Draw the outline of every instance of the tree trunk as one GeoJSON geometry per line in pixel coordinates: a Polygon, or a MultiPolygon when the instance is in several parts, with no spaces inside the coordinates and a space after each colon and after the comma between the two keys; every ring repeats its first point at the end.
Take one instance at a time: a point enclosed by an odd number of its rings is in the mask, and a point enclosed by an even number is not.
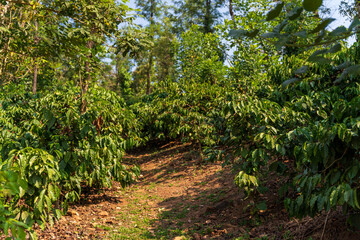
{"type": "MultiPolygon", "coordinates": [[[[36,94],[37,89],[37,85],[38,69],[37,58],[35,55],[34,60],[34,69],[33,80],[32,93],[35,94],[36,94]]],[[[35,32],[34,41],[36,47],[38,44],[38,23],[39,22],[35,21],[35,32]]]]}
{"type": "Polygon", "coordinates": [[[151,74],[153,58],[152,54],[150,52],[149,63],[147,74],[147,81],[146,94],[148,95],[150,94],[151,80],[151,74]]]}
{"type": "Polygon", "coordinates": [[[206,10],[204,22],[204,32],[206,33],[208,33],[212,32],[211,25],[212,25],[211,12],[211,0],[206,0],[206,10]]]}
{"type": "Polygon", "coordinates": [[[33,82],[32,91],[33,94],[36,94],[37,88],[37,83],[38,69],[37,60],[38,59],[34,58],[35,63],[34,68],[33,82]]]}
{"type": "MultiPolygon", "coordinates": [[[[150,49],[149,63],[147,74],[147,79],[146,94],[148,95],[150,94],[151,80],[151,75],[153,60],[152,49],[150,49]]],[[[155,21],[154,23],[155,5],[155,1],[153,0],[151,0],[150,13],[150,27],[152,42],[154,39],[154,29],[155,21]]]]}
{"type": "MultiPolygon", "coordinates": [[[[91,81],[91,71],[92,49],[94,46],[94,41],[90,40],[89,39],[86,45],[87,48],[90,52],[88,56],[87,55],[87,59],[85,62],[85,76],[81,84],[81,97],[82,101],[81,106],[81,113],[85,113],[87,109],[87,103],[85,99],[85,94],[86,94],[88,90],[89,84],[91,81]]],[[[95,34],[97,30],[93,29],[91,31],[91,35],[95,34]]]]}
{"type": "Polygon", "coordinates": [[[233,8],[233,1],[231,0],[229,0],[229,11],[231,18],[234,23],[235,26],[235,18],[233,8]]]}
{"type": "MultiPolygon", "coordinates": [[[[354,60],[356,64],[358,64],[360,60],[360,34],[358,31],[356,34],[356,43],[354,44],[355,48],[355,53],[354,60]]],[[[354,2],[355,6],[355,10],[356,12],[354,18],[354,19],[358,18],[359,20],[360,16],[360,0],[355,0],[354,2]]]]}

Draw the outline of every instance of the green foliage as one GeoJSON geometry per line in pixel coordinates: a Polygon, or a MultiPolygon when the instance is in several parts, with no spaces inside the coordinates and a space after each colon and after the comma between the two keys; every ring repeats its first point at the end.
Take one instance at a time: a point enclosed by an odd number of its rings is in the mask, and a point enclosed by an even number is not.
{"type": "MultiPolygon", "coordinates": [[[[7,170],[5,171],[0,171],[0,221],[0,234],[2,230],[2,232],[7,234],[10,229],[12,236],[16,239],[26,239],[26,231],[29,230],[32,223],[32,220],[27,217],[28,213],[25,211],[21,213],[21,219],[17,217],[20,213],[16,203],[16,200],[11,202],[5,201],[6,198],[12,198],[17,195],[22,196],[28,187],[27,182],[21,179],[19,175],[12,171],[7,170]],[[25,221],[20,220],[25,220],[25,221]]],[[[35,239],[36,235],[31,232],[30,235],[30,239],[35,239]]]]}
{"type": "Polygon", "coordinates": [[[224,59],[224,49],[221,45],[219,37],[215,34],[209,33],[205,34],[199,31],[199,27],[195,25],[186,32],[182,34],[182,41],[181,41],[178,55],[179,69],[181,80],[185,86],[194,83],[209,83],[214,84],[223,82],[226,72],[226,68],[223,63],[224,59]]]}
{"type": "Polygon", "coordinates": [[[31,226],[34,219],[43,227],[46,222],[52,223],[54,219],[60,218],[62,211],[66,211],[68,202],[78,200],[82,189],[87,186],[91,186],[99,188],[111,185],[112,180],[119,181],[124,187],[131,183],[139,173],[139,169],[135,166],[130,168],[120,163],[124,151],[136,145],[138,141],[135,116],[131,111],[124,109],[125,105],[124,101],[113,93],[94,86],[88,96],[88,102],[91,104],[85,114],[80,113],[81,100],[78,93],[79,89],[68,87],[62,89],[55,89],[50,93],[45,93],[41,96],[35,96],[19,91],[2,97],[1,124],[2,130],[0,138],[1,154],[0,171],[11,171],[21,177],[21,184],[27,183],[26,187],[22,184],[16,192],[16,184],[12,188],[2,188],[0,199],[2,203],[2,208],[11,210],[10,206],[15,207],[11,216],[16,216],[20,214],[17,220],[31,226]],[[16,195],[10,199],[4,194],[10,194],[16,195]]]}
{"type": "Polygon", "coordinates": [[[226,91],[217,85],[201,84],[192,84],[192,89],[187,88],[185,93],[183,88],[176,83],[171,83],[166,88],[167,92],[161,91],[152,93],[151,95],[142,98],[142,102],[132,105],[131,107],[137,115],[142,128],[142,139],[145,141],[161,140],[181,138],[185,142],[192,142],[196,144],[208,145],[210,146],[219,141],[218,136],[222,134],[224,121],[224,116],[221,108],[223,103],[226,98],[226,91]],[[197,89],[201,89],[199,92],[197,89]]]}
{"type": "MultiPolygon", "coordinates": [[[[285,205],[289,211],[290,215],[301,217],[308,215],[313,216],[317,213],[340,205],[346,210],[359,210],[358,195],[358,133],[359,83],[354,76],[348,76],[339,85],[333,85],[332,81],[339,73],[336,67],[322,64],[318,64],[311,67],[312,74],[307,74],[303,81],[290,87],[272,86],[260,86],[259,89],[245,96],[230,109],[231,117],[228,121],[232,138],[225,143],[234,147],[232,151],[237,157],[242,170],[236,179],[236,183],[241,187],[256,187],[254,181],[250,181],[249,174],[260,179],[272,171],[282,175],[293,176],[286,185],[292,193],[282,192],[289,197],[285,199],[285,205]],[[291,165],[284,161],[284,157],[290,160],[291,165]],[[267,93],[263,94],[262,88],[267,88],[267,93]]],[[[278,65],[274,68],[276,76],[287,77],[283,74],[277,75],[282,68],[287,69],[298,69],[296,62],[283,59],[282,66],[278,65]]],[[[349,52],[340,52],[335,56],[336,62],[341,62],[349,52]]],[[[309,71],[297,70],[297,75],[309,71]]]]}
{"type": "Polygon", "coordinates": [[[174,32],[180,35],[181,33],[185,32],[190,29],[194,25],[199,25],[199,30],[203,33],[209,33],[214,32],[214,26],[220,21],[221,15],[219,8],[223,6],[225,2],[218,0],[186,0],[184,1],[174,1],[175,5],[173,13],[171,15],[172,20],[174,23],[174,32]]]}
{"type": "MultiPolygon", "coordinates": [[[[278,192],[291,216],[302,217],[341,206],[346,211],[359,213],[359,173],[360,123],[359,46],[347,47],[343,40],[359,32],[359,19],[355,17],[348,27],[341,26],[333,30],[327,29],[333,18],[320,19],[316,13],[322,4],[322,0],[282,1],[275,4],[270,0],[243,1],[235,0],[228,3],[239,13],[215,28],[222,1],[186,1],[178,4],[173,16],[193,16],[173,22],[167,7],[158,1],[137,2],[150,25],[146,30],[131,26],[119,26],[123,22],[131,23],[126,4],[109,0],[87,1],[1,1],[0,77],[2,82],[0,118],[0,230],[6,235],[10,231],[13,238],[24,239],[28,235],[35,238],[31,228],[35,222],[42,227],[59,219],[66,210],[69,202],[78,200],[84,187],[102,188],[110,186],[113,180],[119,181],[124,187],[134,181],[139,172],[138,166],[124,166],[120,160],[127,149],[154,141],[179,139],[192,143],[206,154],[209,161],[220,160],[238,170],[235,183],[253,197],[264,188],[263,180],[271,174],[278,174],[287,180],[278,192]],[[28,93],[30,82],[35,79],[35,69],[38,70],[39,90],[37,95],[28,93]],[[111,65],[100,60],[106,57],[113,59],[111,65]],[[109,91],[98,86],[103,86],[114,91],[109,91]],[[234,56],[226,59],[229,52],[234,56]],[[106,46],[112,41],[115,46],[106,46]]],[[[253,204],[259,210],[266,209],[266,202],[253,204]]]]}
{"type": "Polygon", "coordinates": [[[321,0],[304,0],[303,2],[303,6],[306,11],[315,11],[322,5],[323,1],[321,0]]]}

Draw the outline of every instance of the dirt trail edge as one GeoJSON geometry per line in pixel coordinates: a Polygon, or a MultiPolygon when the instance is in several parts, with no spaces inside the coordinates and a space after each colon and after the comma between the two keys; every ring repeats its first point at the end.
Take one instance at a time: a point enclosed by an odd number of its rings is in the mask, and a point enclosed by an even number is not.
{"type": "Polygon", "coordinates": [[[191,145],[174,142],[157,148],[126,155],[124,161],[135,162],[141,166],[142,175],[137,183],[125,189],[115,182],[111,189],[105,189],[99,193],[88,192],[83,194],[81,202],[71,206],[68,214],[52,227],[38,232],[39,239],[132,239],[136,240],[147,239],[193,239],[197,240],[206,239],[333,239],[360,239],[360,232],[348,231],[345,222],[345,218],[340,211],[332,211],[327,218],[325,213],[313,219],[305,218],[301,220],[289,218],[283,208],[282,199],[278,199],[277,192],[279,181],[275,178],[268,182],[269,191],[259,199],[267,202],[267,211],[254,211],[254,201],[244,199],[244,196],[233,183],[234,175],[229,168],[223,168],[220,163],[200,163],[199,156],[193,149],[191,145]]]}

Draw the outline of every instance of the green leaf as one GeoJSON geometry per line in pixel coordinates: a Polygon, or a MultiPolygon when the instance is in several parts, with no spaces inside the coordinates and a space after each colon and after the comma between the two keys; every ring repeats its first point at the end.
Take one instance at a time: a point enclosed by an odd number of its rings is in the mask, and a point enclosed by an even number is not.
{"type": "Polygon", "coordinates": [[[358,196],[356,188],[354,191],[354,204],[357,209],[360,209],[360,205],[358,201],[358,196]]]}
{"type": "Polygon", "coordinates": [[[330,183],[332,185],[334,185],[339,180],[341,176],[341,172],[340,171],[336,171],[336,172],[335,174],[331,174],[330,183]]]}
{"type": "Polygon", "coordinates": [[[284,5],[284,3],[282,2],[278,4],[273,9],[268,12],[266,17],[266,21],[270,21],[279,16],[281,12],[284,5]]]}
{"type": "Polygon", "coordinates": [[[327,119],[328,115],[327,114],[324,110],[318,110],[317,113],[317,115],[323,118],[323,119],[327,119]]]}
{"type": "Polygon", "coordinates": [[[275,32],[267,32],[269,33],[265,33],[260,36],[263,38],[274,38],[279,36],[279,34],[275,32]]]}
{"type": "Polygon", "coordinates": [[[360,25],[360,21],[358,17],[355,17],[351,24],[350,23],[349,30],[351,31],[355,28],[359,26],[360,25]]]}
{"type": "Polygon", "coordinates": [[[19,190],[20,190],[19,195],[20,199],[21,198],[25,195],[26,191],[24,188],[20,187],[19,190]]]}
{"type": "Polygon", "coordinates": [[[342,70],[350,66],[352,64],[349,62],[345,62],[339,65],[334,69],[338,70],[342,70]]]}
{"type": "MultiPolygon", "coordinates": [[[[357,76],[360,75],[360,64],[356,64],[358,65],[349,66],[351,67],[346,68],[339,78],[334,81],[334,84],[340,83],[342,81],[349,75],[353,76],[357,76]]],[[[347,65],[349,63],[345,63],[343,67],[347,65]]],[[[339,65],[338,67],[340,67],[339,65]]]]}
{"type": "Polygon", "coordinates": [[[317,63],[322,64],[330,64],[332,61],[329,59],[325,58],[321,56],[310,56],[308,59],[308,61],[317,63]]]}
{"type": "Polygon", "coordinates": [[[40,212],[42,212],[44,208],[44,201],[45,189],[43,189],[40,194],[39,199],[38,197],[37,207],[40,212]]]}
{"type": "Polygon", "coordinates": [[[61,210],[57,209],[53,209],[54,214],[57,220],[58,219],[59,220],[61,218],[62,214],[61,210]]]}
{"type": "Polygon", "coordinates": [[[307,31],[303,30],[305,31],[301,31],[294,34],[296,36],[302,38],[307,38],[307,31]]]}
{"type": "Polygon", "coordinates": [[[238,38],[245,37],[248,31],[241,29],[231,29],[229,33],[230,38],[231,37],[238,38]]]}
{"type": "Polygon", "coordinates": [[[283,82],[282,87],[284,87],[284,88],[293,83],[297,82],[301,80],[300,78],[292,78],[288,80],[283,82]]]}
{"type": "Polygon", "coordinates": [[[281,35],[280,34],[279,39],[278,41],[274,43],[274,45],[278,50],[282,50],[280,49],[289,41],[290,37],[289,35],[283,35],[285,34],[281,35]]]}
{"type": "Polygon", "coordinates": [[[261,30],[257,29],[251,31],[247,31],[242,29],[237,29],[239,30],[232,29],[231,31],[230,29],[229,35],[230,37],[237,38],[248,37],[252,38],[256,36],[259,32],[261,30]]]}
{"type": "Polygon", "coordinates": [[[354,166],[349,170],[348,175],[349,179],[352,179],[357,175],[358,171],[358,166],[354,166]]]}
{"type": "Polygon", "coordinates": [[[333,18],[327,18],[325,19],[313,29],[310,33],[315,33],[320,32],[320,31],[325,29],[328,25],[334,21],[336,20],[333,18]]]}
{"type": "Polygon", "coordinates": [[[324,197],[320,195],[317,200],[317,203],[318,211],[322,211],[324,207],[324,197]]]}
{"type": "Polygon", "coordinates": [[[322,5],[323,1],[321,0],[303,0],[303,6],[306,11],[310,11],[313,12],[317,10],[318,10],[318,8],[322,5]]]}
{"type": "Polygon", "coordinates": [[[330,48],[327,52],[330,53],[335,53],[341,51],[342,47],[341,44],[338,43],[336,44],[330,48]]]}
{"type": "Polygon", "coordinates": [[[344,193],[344,199],[347,204],[350,200],[352,190],[351,189],[347,191],[344,193]]]}
{"type": "Polygon", "coordinates": [[[257,36],[257,34],[261,31],[258,29],[254,29],[256,30],[249,31],[247,35],[248,37],[252,38],[256,36],[257,36]]]}
{"type": "Polygon", "coordinates": [[[56,201],[57,198],[56,197],[53,185],[51,184],[49,184],[48,189],[48,195],[51,197],[52,201],[56,201]]]}
{"type": "Polygon", "coordinates": [[[285,20],[279,24],[275,27],[274,26],[273,32],[275,32],[280,33],[288,23],[288,22],[289,21],[285,20]]]}
{"type": "Polygon", "coordinates": [[[310,208],[313,209],[313,206],[314,208],[316,202],[318,198],[317,195],[312,195],[311,199],[310,200],[310,208]]]}
{"type": "Polygon", "coordinates": [[[335,189],[331,192],[330,197],[330,202],[331,206],[335,206],[337,202],[338,196],[338,191],[339,190],[335,189]]]}
{"type": "Polygon", "coordinates": [[[347,33],[347,29],[343,26],[340,26],[336,28],[336,29],[329,33],[329,36],[337,36],[347,33]]]}
{"type": "Polygon", "coordinates": [[[305,74],[308,70],[309,68],[310,67],[305,65],[295,71],[294,73],[297,74],[305,74]]]}
{"type": "Polygon", "coordinates": [[[360,64],[359,64],[352,66],[345,69],[345,72],[350,75],[356,76],[360,74],[360,64]]]}
{"type": "Polygon", "coordinates": [[[328,49],[321,49],[323,50],[318,50],[313,53],[309,58],[309,59],[316,56],[326,53],[327,53],[328,49]]]}
{"type": "Polygon", "coordinates": [[[288,19],[293,20],[297,19],[301,14],[304,8],[302,7],[297,7],[295,8],[291,11],[290,12],[287,17],[288,19]]]}

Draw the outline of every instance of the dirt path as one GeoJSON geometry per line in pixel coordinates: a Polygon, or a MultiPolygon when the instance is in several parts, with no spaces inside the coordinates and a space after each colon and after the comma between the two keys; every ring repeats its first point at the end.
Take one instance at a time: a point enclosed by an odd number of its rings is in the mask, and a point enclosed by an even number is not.
{"type": "Polygon", "coordinates": [[[254,203],[249,200],[245,200],[233,183],[234,175],[228,168],[223,168],[220,163],[199,164],[199,158],[190,145],[182,145],[178,143],[170,143],[155,150],[129,154],[125,157],[125,161],[136,162],[141,166],[142,175],[138,182],[124,191],[116,182],[112,189],[107,189],[98,194],[88,193],[83,198],[82,202],[72,206],[67,214],[52,228],[39,233],[39,239],[133,239],[137,240],[146,239],[239,239],[320,239],[325,225],[324,239],[336,239],[339,235],[343,239],[360,239],[360,235],[355,232],[347,232],[344,223],[344,217],[336,211],[331,213],[325,226],[326,215],[319,216],[314,220],[307,218],[302,220],[290,219],[282,208],[283,204],[276,194],[276,186],[272,190],[272,185],[276,184],[276,179],[268,183],[270,190],[262,199],[268,202],[268,211],[254,211],[254,203]]]}

